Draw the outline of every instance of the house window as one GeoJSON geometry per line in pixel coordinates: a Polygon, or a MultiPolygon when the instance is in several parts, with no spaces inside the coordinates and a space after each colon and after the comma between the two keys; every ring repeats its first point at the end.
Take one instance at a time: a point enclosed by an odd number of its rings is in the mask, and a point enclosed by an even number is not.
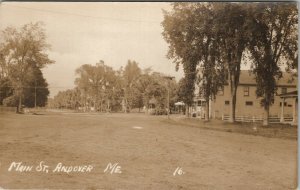
{"type": "MultiPolygon", "coordinates": [[[[287,105],[287,102],[284,102],[284,107],[288,106],[287,105]]],[[[280,108],[282,106],[282,102],[280,102],[280,108]]]]}
{"type": "Polygon", "coordinates": [[[249,96],[249,87],[244,87],[244,96],[249,96]]]}
{"type": "Polygon", "coordinates": [[[253,102],[251,101],[246,101],[245,104],[247,106],[252,106],[253,104],[253,102]]]}
{"type": "Polygon", "coordinates": [[[201,100],[198,100],[197,102],[197,106],[201,106],[201,100]]]}
{"type": "Polygon", "coordinates": [[[287,89],[288,88],[284,87],[282,88],[281,89],[281,94],[283,94],[287,93],[287,89]]]}
{"type": "Polygon", "coordinates": [[[225,101],[225,105],[229,105],[230,103],[230,101],[225,101]]]}

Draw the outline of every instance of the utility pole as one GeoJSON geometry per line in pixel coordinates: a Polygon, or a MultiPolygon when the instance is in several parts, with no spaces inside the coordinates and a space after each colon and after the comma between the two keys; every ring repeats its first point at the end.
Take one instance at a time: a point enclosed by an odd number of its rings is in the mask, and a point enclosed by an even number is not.
{"type": "Polygon", "coordinates": [[[170,118],[170,80],[172,80],[176,77],[168,76],[164,76],[164,78],[168,79],[168,86],[167,90],[168,94],[166,95],[168,95],[167,100],[167,115],[169,120],[170,118]]]}
{"type": "Polygon", "coordinates": [[[170,87],[170,83],[168,80],[168,114],[167,112],[168,116],[168,119],[170,119],[170,115],[169,117],[170,111],[170,89],[169,85],[170,87]]]}
{"type": "Polygon", "coordinates": [[[36,102],[37,98],[36,100],[37,96],[36,88],[37,90],[36,81],[35,79],[35,110],[36,108],[37,100],[36,102]]]}

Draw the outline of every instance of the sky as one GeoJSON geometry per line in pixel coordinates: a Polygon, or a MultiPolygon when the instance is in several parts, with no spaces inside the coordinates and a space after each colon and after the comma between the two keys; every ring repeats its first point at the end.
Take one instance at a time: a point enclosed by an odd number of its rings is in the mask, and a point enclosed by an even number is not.
{"type": "Polygon", "coordinates": [[[43,73],[49,85],[50,97],[54,96],[60,91],[75,87],[74,83],[75,77],[75,70],[83,64],[90,64],[94,65],[101,60],[115,69],[119,69],[122,65],[124,67],[129,59],[137,61],[142,69],[151,67],[153,71],[157,71],[171,76],[175,76],[177,81],[184,75],[181,68],[177,73],[174,63],[166,57],[168,50],[168,45],[162,37],[163,28],[160,23],[163,21],[163,14],[162,9],[166,10],[170,10],[169,3],[156,2],[158,3],[134,2],[121,3],[115,2],[103,2],[89,3],[75,2],[71,3],[43,2],[2,2],[0,5],[0,31],[9,26],[20,27],[25,24],[33,22],[43,21],[47,37],[47,42],[52,45],[48,53],[50,58],[55,61],[55,64],[49,65],[43,69],[43,73]]]}

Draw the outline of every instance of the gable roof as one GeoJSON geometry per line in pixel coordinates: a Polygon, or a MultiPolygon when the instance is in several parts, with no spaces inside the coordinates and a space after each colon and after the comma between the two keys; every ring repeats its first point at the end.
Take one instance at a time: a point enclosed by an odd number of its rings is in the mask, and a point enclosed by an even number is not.
{"type": "MultiPolygon", "coordinates": [[[[277,86],[296,86],[297,84],[297,77],[292,77],[293,74],[291,73],[284,72],[283,71],[282,76],[278,81],[277,79],[277,86]]],[[[239,85],[256,85],[255,75],[248,70],[241,70],[240,75],[239,85]]]]}

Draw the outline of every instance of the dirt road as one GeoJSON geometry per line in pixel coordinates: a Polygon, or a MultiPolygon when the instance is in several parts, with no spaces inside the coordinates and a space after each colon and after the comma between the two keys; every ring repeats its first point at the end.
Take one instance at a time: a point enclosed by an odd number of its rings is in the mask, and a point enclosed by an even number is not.
{"type": "Polygon", "coordinates": [[[142,114],[82,114],[60,113],[61,114],[27,115],[4,114],[0,115],[0,188],[22,188],[99,189],[248,189],[295,189],[297,184],[297,140],[271,138],[219,131],[207,130],[167,122],[166,117],[147,116],[142,114]],[[81,167],[92,166],[92,171],[66,173],[56,168],[59,163],[65,166],[81,167]],[[119,168],[115,172],[123,172],[110,174],[110,167],[104,172],[109,163],[113,164],[118,163],[119,168]],[[42,160],[48,167],[48,173],[36,170],[42,160]],[[18,161],[29,167],[28,171],[19,172],[22,168],[17,168],[18,161]]]}

